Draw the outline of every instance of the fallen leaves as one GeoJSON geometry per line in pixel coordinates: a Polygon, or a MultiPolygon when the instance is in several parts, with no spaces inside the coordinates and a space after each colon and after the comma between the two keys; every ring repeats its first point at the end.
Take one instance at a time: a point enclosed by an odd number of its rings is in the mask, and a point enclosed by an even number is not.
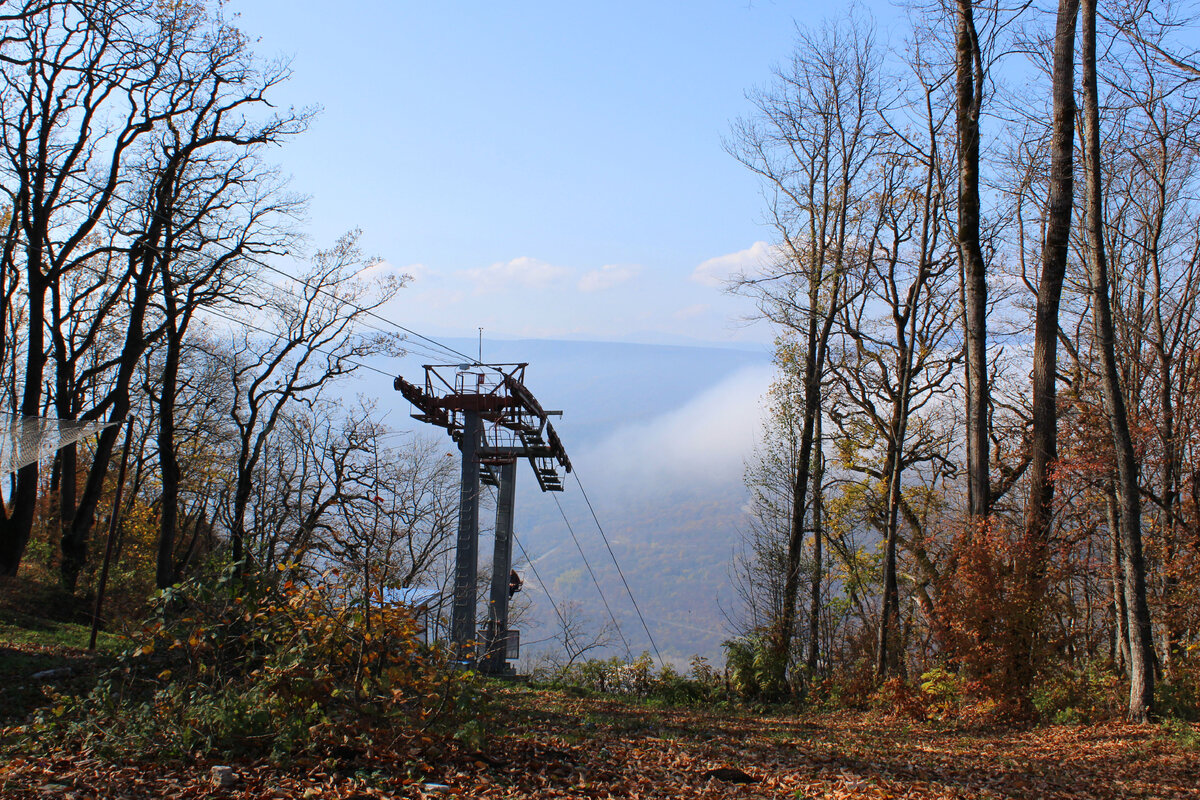
{"type": "Polygon", "coordinates": [[[265,762],[231,763],[234,782],[214,788],[213,763],[158,764],[150,753],[141,764],[108,764],[81,754],[57,752],[0,765],[0,797],[15,800],[66,800],[166,798],[317,798],[337,800],[380,798],[474,798],[493,800],[535,798],[801,798],[828,800],[875,798],[934,799],[1200,797],[1200,757],[1155,727],[1118,724],[1013,729],[968,729],[907,722],[858,713],[818,715],[757,715],[736,709],[717,711],[658,709],[613,699],[581,698],[517,688],[496,689],[484,748],[470,749],[447,737],[408,738],[347,760],[277,767],[265,762]]]}

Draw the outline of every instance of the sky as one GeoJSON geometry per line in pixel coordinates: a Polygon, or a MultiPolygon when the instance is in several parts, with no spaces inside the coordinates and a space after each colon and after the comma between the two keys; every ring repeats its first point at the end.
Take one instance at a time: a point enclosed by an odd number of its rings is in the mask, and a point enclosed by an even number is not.
{"type": "MultiPolygon", "coordinates": [[[[307,227],[314,247],[326,245],[347,229],[362,228],[364,248],[413,280],[386,309],[387,316],[426,335],[497,338],[538,338],[767,347],[772,335],[763,323],[746,324],[756,309],[749,300],[722,291],[729,273],[759,264],[769,249],[758,184],[721,146],[732,121],[750,110],[746,92],[769,82],[772,66],[787,59],[796,36],[795,20],[812,25],[835,8],[829,3],[733,0],[564,2],[412,2],[397,0],[351,0],[332,12],[330,3],[311,0],[229,0],[224,11],[254,40],[260,57],[290,59],[292,78],[274,95],[278,105],[323,109],[307,133],[268,155],[292,177],[292,189],[311,197],[307,227]]],[[[871,3],[883,36],[896,13],[885,3],[871,3]]]]}
{"type": "MultiPolygon", "coordinates": [[[[413,279],[382,312],[394,322],[475,353],[470,344],[483,327],[484,360],[530,360],[529,385],[549,407],[566,409],[555,423],[606,524],[652,489],[666,499],[681,489],[714,496],[741,483],[744,462],[758,436],[762,396],[773,374],[767,355],[773,334],[763,323],[748,324],[754,305],[723,290],[726,277],[768,259],[772,234],[764,220],[758,181],[721,147],[732,122],[752,109],[745,93],[770,82],[772,67],[790,58],[797,22],[816,24],[842,4],[753,0],[492,2],[349,0],[336,9],[314,0],[228,0],[224,6],[263,56],[291,59],[292,79],[274,96],[281,107],[323,107],[309,131],[270,155],[292,178],[292,189],[311,197],[308,226],[314,246],[325,246],[348,229],[361,228],[364,249],[413,279]],[[755,352],[534,342],[530,339],[720,346],[755,352]]],[[[525,474],[517,527],[522,533],[548,500],[530,497],[532,483],[525,474]]],[[[388,424],[404,425],[407,411],[382,384],[373,392],[389,410],[388,424]]],[[[551,514],[550,531],[532,555],[540,559],[567,541],[551,514]]],[[[563,501],[582,533],[591,525],[571,487],[563,501]]],[[[423,361],[405,357],[390,367],[417,381],[423,361]]],[[[896,13],[881,0],[873,0],[882,38],[896,13]]],[[[597,564],[606,563],[606,551],[584,534],[597,564]]],[[[649,521],[676,517],[643,509],[649,521]]]]}

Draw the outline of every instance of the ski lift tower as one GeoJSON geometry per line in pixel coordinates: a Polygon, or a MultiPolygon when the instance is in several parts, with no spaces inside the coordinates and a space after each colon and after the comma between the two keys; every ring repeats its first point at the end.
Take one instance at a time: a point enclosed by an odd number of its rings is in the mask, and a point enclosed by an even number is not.
{"type": "Polygon", "coordinates": [[[516,632],[508,629],[509,578],[512,567],[512,541],[517,461],[528,460],[542,492],[564,490],[559,467],[569,474],[572,465],[548,417],[562,412],[544,410],[523,382],[527,363],[496,364],[426,365],[423,388],[397,377],[393,385],[415,408],[412,418],[445,428],[462,453],[460,508],[450,634],[459,659],[478,664],[487,674],[512,674],[509,658],[516,658],[516,632]],[[481,484],[499,487],[488,623],[482,652],[476,651],[476,592],[479,545],[479,497],[481,484]]]}

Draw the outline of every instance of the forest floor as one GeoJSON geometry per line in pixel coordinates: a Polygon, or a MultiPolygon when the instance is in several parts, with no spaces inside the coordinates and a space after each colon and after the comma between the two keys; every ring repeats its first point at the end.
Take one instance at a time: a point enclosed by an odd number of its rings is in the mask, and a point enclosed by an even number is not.
{"type": "MultiPolygon", "coordinates": [[[[198,760],[189,764],[161,763],[150,754],[122,764],[50,746],[43,755],[10,758],[0,764],[0,799],[203,798],[528,798],[1200,798],[1200,725],[1057,725],[1028,728],[968,728],[861,713],[805,714],[758,714],[738,709],[673,709],[610,698],[586,697],[492,684],[480,724],[441,734],[403,735],[373,751],[345,749],[328,757],[278,766],[261,761],[198,760]],[[231,785],[215,787],[213,766],[232,767],[231,785]]],[[[0,642],[0,693],[12,704],[17,670],[27,678],[34,658],[46,658],[75,675],[88,672],[87,654],[65,645],[46,651],[43,646],[0,642]]]]}

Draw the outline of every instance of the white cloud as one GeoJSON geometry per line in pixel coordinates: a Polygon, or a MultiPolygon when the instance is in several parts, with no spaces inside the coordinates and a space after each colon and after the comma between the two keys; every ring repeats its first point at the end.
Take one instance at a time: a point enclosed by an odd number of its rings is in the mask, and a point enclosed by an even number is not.
{"type": "Polygon", "coordinates": [[[485,268],[477,268],[464,271],[465,277],[475,284],[474,294],[488,294],[501,292],[517,288],[546,288],[570,275],[571,269],[550,264],[532,257],[522,256],[506,262],[496,262],[485,268]]]}
{"type": "Polygon", "coordinates": [[[615,265],[604,265],[599,269],[587,272],[580,279],[578,285],[579,290],[583,292],[595,292],[608,289],[632,279],[640,271],[637,266],[615,265]]]}
{"type": "Polygon", "coordinates": [[[649,421],[620,428],[595,447],[582,453],[579,460],[591,463],[588,474],[603,474],[619,488],[632,492],[686,484],[690,486],[718,486],[741,482],[745,459],[752,451],[758,436],[763,412],[761,401],[775,372],[769,364],[739,370],[682,406],[649,421]]]}
{"type": "Polygon", "coordinates": [[[430,275],[432,271],[424,265],[418,263],[399,267],[384,259],[380,259],[357,271],[356,277],[364,281],[393,279],[398,280],[405,279],[409,285],[420,277],[430,275]]]}
{"type": "Polygon", "coordinates": [[[677,310],[672,315],[674,319],[681,321],[693,320],[704,316],[708,314],[713,310],[710,304],[701,303],[691,305],[677,310]]]}
{"type": "Polygon", "coordinates": [[[410,284],[421,283],[425,283],[434,278],[436,274],[432,268],[420,263],[414,263],[397,268],[397,273],[408,275],[411,279],[410,284]]]}
{"type": "Polygon", "coordinates": [[[691,280],[707,286],[718,287],[722,286],[732,277],[742,273],[753,273],[776,257],[777,249],[763,241],[758,241],[747,249],[709,259],[697,266],[691,276],[691,280]]]}

